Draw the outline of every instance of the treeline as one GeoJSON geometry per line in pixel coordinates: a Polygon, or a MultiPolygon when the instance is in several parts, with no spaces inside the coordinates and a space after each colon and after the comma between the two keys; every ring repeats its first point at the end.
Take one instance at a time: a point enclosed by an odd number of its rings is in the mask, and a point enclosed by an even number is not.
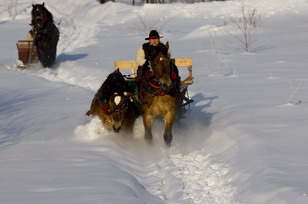
{"type": "Polygon", "coordinates": [[[178,2],[187,3],[193,3],[204,2],[221,1],[227,1],[225,0],[97,0],[102,4],[110,1],[114,2],[129,3],[127,4],[138,5],[147,3],[154,4],[165,4],[178,2]]]}

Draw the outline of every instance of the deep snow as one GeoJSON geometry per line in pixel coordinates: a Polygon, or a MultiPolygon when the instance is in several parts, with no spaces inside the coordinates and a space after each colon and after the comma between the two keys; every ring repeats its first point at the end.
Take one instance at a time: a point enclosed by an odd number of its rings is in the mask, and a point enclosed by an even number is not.
{"type": "MultiPolygon", "coordinates": [[[[13,1],[1,0],[0,15],[0,52],[0,203],[294,203],[307,203],[308,175],[307,122],[308,104],[307,56],[308,50],[308,2],[304,0],[259,0],[231,1],[206,3],[133,6],[121,3],[108,3],[100,6],[96,1],[68,0],[45,0],[45,5],[53,14],[61,33],[58,49],[57,64],[51,69],[43,69],[38,63],[25,70],[16,69],[17,50],[15,42],[25,38],[29,29],[31,4],[41,2],[26,0],[13,1]],[[194,100],[189,117],[174,127],[174,139],[171,148],[165,148],[162,137],[163,127],[161,121],[154,121],[154,144],[150,146],[143,141],[143,125],[140,117],[135,125],[133,137],[111,133],[103,129],[98,119],[85,116],[93,96],[112,69],[114,60],[134,60],[137,49],[152,28],[158,29],[163,36],[162,42],[170,41],[172,57],[193,57],[194,84],[189,87],[189,93],[194,100]],[[241,17],[241,9],[244,4],[246,11],[257,9],[261,18],[259,27],[252,31],[254,41],[248,53],[236,37],[242,38],[240,31],[230,23],[230,18],[237,19],[241,17]],[[9,10],[10,4],[15,9],[9,10]]],[[[186,72],[182,70],[180,75],[185,76],[186,72]]]]}

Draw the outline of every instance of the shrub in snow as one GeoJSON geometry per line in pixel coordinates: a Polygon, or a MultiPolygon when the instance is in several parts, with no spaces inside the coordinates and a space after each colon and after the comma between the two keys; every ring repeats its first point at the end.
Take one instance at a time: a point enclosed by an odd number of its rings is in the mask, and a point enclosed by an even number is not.
{"type": "MultiPolygon", "coordinates": [[[[238,18],[230,18],[230,22],[234,27],[240,31],[241,35],[240,37],[233,35],[240,43],[244,45],[245,51],[249,52],[250,51],[253,40],[252,39],[252,33],[255,29],[261,25],[261,17],[259,13],[258,14],[257,9],[254,9],[246,11],[245,6],[243,6],[241,10],[241,16],[238,18]]],[[[227,31],[229,34],[231,33],[227,31]]]]}
{"type": "Polygon", "coordinates": [[[8,12],[10,17],[12,17],[14,20],[17,14],[17,10],[18,0],[9,0],[11,1],[7,1],[8,12]]]}
{"type": "Polygon", "coordinates": [[[294,98],[294,97],[298,91],[300,87],[301,84],[299,83],[296,85],[295,86],[292,79],[290,82],[289,80],[289,103],[291,104],[298,105],[302,103],[301,100],[299,100],[295,102],[293,102],[294,98]]]}

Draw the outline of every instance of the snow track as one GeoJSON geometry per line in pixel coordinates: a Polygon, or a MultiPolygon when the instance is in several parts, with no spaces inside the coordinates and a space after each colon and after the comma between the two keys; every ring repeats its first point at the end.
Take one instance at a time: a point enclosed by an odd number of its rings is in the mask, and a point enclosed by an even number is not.
{"type": "MultiPolygon", "coordinates": [[[[154,145],[148,146],[140,134],[143,132],[142,121],[139,119],[136,124],[133,137],[128,139],[123,135],[117,135],[110,133],[103,129],[98,118],[93,118],[90,122],[85,125],[78,126],[75,130],[75,134],[79,141],[90,143],[94,143],[101,142],[103,136],[104,142],[109,141],[113,147],[121,153],[117,156],[125,160],[123,157],[129,160],[129,166],[122,167],[129,171],[143,186],[147,192],[161,199],[163,203],[221,203],[236,203],[234,200],[236,189],[230,184],[231,180],[227,175],[229,171],[228,167],[222,162],[217,161],[206,149],[192,150],[196,145],[190,143],[187,139],[186,133],[194,131],[187,129],[182,133],[176,132],[174,136],[174,146],[170,148],[165,148],[163,140],[161,136],[162,131],[158,129],[163,125],[156,122],[154,130],[154,145]]],[[[193,139],[201,141],[202,134],[193,139]]],[[[199,130],[208,131],[204,128],[198,127],[199,130]]]]}

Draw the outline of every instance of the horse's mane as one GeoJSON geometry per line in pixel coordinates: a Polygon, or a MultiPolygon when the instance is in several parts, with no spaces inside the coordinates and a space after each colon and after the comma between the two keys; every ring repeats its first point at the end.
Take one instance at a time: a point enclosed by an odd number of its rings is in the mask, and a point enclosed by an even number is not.
{"type": "Polygon", "coordinates": [[[32,4],[33,10],[32,8],[31,14],[33,19],[34,15],[34,12],[37,7],[42,8],[45,13],[47,18],[49,22],[53,22],[53,16],[51,12],[46,8],[44,3],[42,4],[32,4]]]}
{"type": "Polygon", "coordinates": [[[126,91],[128,91],[128,86],[123,76],[119,70],[117,70],[110,74],[109,75],[97,92],[97,95],[101,101],[102,102],[109,100],[110,97],[115,93],[122,94],[126,91]]]}
{"type": "Polygon", "coordinates": [[[50,13],[48,9],[44,7],[46,9],[46,13],[47,17],[51,23],[52,21],[53,23],[53,16],[51,12],[50,13]]]}
{"type": "Polygon", "coordinates": [[[152,59],[161,53],[164,55],[168,55],[168,48],[162,43],[160,43],[156,46],[150,46],[150,51],[152,59]]]}

